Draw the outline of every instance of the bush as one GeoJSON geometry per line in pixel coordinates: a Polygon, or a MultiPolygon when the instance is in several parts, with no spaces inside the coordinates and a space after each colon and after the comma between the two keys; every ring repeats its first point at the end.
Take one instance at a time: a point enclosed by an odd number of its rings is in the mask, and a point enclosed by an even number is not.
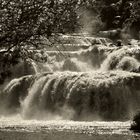
{"type": "Polygon", "coordinates": [[[140,133],[140,110],[134,117],[133,122],[130,129],[131,130],[135,132],[140,133]]]}

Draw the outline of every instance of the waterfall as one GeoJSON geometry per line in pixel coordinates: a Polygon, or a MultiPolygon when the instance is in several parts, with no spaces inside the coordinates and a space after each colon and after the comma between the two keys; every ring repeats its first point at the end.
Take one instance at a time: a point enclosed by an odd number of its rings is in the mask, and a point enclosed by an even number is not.
{"type": "Polygon", "coordinates": [[[20,113],[24,118],[29,119],[33,118],[40,119],[49,119],[52,114],[53,118],[55,116],[65,119],[84,120],[96,120],[97,118],[103,120],[119,120],[130,119],[137,108],[139,108],[140,106],[139,100],[140,98],[139,94],[140,90],[139,86],[140,82],[140,74],[118,71],[110,72],[60,72],[39,74],[35,76],[27,76],[19,79],[15,79],[10,82],[5,89],[1,96],[3,100],[1,100],[1,108],[4,109],[3,103],[8,108],[10,105],[10,108],[4,110],[14,113],[20,113]]]}
{"type": "Polygon", "coordinates": [[[104,70],[111,70],[120,69],[128,71],[140,72],[139,70],[140,62],[139,64],[140,58],[140,48],[131,48],[126,47],[122,48],[118,50],[113,52],[109,55],[108,56],[104,61],[101,66],[101,69],[104,70]]]}
{"type": "MultiPolygon", "coordinates": [[[[140,106],[139,99],[140,101],[140,90],[139,86],[140,82],[140,48],[137,46],[126,46],[118,47],[114,45],[110,45],[108,39],[88,37],[86,39],[73,37],[69,41],[77,42],[74,44],[67,44],[67,40],[63,46],[59,44],[58,48],[63,51],[53,50],[45,50],[44,57],[47,62],[42,60],[41,52],[37,50],[36,51],[38,55],[36,61],[29,59],[23,69],[20,72],[19,68],[23,68],[23,63],[18,65],[18,69],[11,69],[15,74],[11,80],[0,93],[0,114],[5,115],[20,114],[25,119],[59,119],[86,120],[90,121],[97,120],[103,120],[107,121],[112,120],[128,120],[132,118],[136,111],[140,106]],[[39,56],[42,61],[37,61],[39,56]],[[79,41],[82,44],[75,44],[79,41]],[[69,50],[62,50],[65,47],[69,50]],[[17,74],[18,71],[20,75],[17,74]]],[[[35,54],[35,50],[31,53],[35,54]]],[[[65,38],[69,38],[67,35],[65,38]]]]}

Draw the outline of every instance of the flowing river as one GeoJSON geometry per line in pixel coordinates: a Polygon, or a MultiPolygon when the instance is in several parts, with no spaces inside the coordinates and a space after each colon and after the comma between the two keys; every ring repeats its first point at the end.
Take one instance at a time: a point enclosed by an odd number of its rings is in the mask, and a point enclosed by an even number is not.
{"type": "Polygon", "coordinates": [[[13,76],[13,80],[7,80],[1,88],[0,97],[0,140],[62,140],[60,139],[74,140],[136,140],[140,139],[139,135],[134,133],[129,130],[134,116],[137,111],[140,107],[140,61],[140,48],[138,44],[134,44],[125,46],[118,47],[111,44],[109,40],[104,38],[85,37],[75,36],[63,36],[64,40],[63,44],[58,44],[53,48],[49,49],[47,47],[43,54],[39,51],[34,54],[34,56],[37,60],[41,54],[47,56],[47,62],[39,62],[29,59],[30,65],[18,64],[16,68],[12,68],[13,76]]]}

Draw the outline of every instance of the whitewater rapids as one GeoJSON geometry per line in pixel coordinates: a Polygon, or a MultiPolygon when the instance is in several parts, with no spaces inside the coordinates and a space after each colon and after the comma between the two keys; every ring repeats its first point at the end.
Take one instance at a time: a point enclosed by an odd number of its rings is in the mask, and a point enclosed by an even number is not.
{"type": "Polygon", "coordinates": [[[17,116],[9,117],[1,117],[0,126],[0,130],[3,131],[15,131],[26,132],[38,132],[43,131],[44,133],[48,133],[52,131],[55,132],[67,132],[83,134],[91,135],[98,134],[104,135],[105,134],[120,134],[127,135],[132,133],[129,130],[130,125],[131,123],[130,121],[124,122],[110,122],[112,123],[95,121],[91,122],[80,122],[76,121],[60,120],[43,121],[35,120],[24,120],[19,116],[21,115],[15,115],[17,116]]]}
{"type": "Polygon", "coordinates": [[[27,61],[17,64],[14,68],[10,68],[13,76],[11,79],[7,79],[0,89],[0,139],[13,140],[13,139],[28,140],[41,140],[45,139],[54,140],[62,139],[73,140],[102,140],[100,139],[109,140],[137,140],[138,136],[128,130],[132,122],[129,120],[132,120],[135,114],[140,107],[140,61],[140,50],[139,45],[118,47],[109,43],[108,39],[88,37],[86,39],[73,36],[65,36],[66,40],[65,45],[61,44],[58,44],[49,49],[47,48],[43,53],[39,50],[31,50],[30,57],[27,61]],[[79,41],[81,44],[75,44],[79,41]],[[56,50],[57,47],[60,51],[56,50]],[[71,41],[71,44],[67,44],[71,41]]]}
{"type": "Polygon", "coordinates": [[[140,135],[134,135],[131,131],[130,133],[129,129],[131,122],[127,121],[128,122],[99,122],[95,121],[91,122],[82,122],[76,121],[60,120],[42,121],[36,120],[24,120],[18,115],[16,116],[12,117],[1,117],[0,120],[0,138],[2,139],[9,140],[13,140],[14,138],[22,140],[41,140],[45,139],[54,140],[62,139],[67,140],[102,140],[100,139],[109,140],[131,140],[138,140],[139,136],[140,135]]]}
{"type": "Polygon", "coordinates": [[[20,113],[23,118],[30,119],[36,118],[37,119],[62,119],[85,120],[89,121],[98,120],[128,120],[132,118],[136,111],[140,106],[139,100],[140,98],[139,94],[140,90],[139,86],[140,82],[140,74],[127,72],[118,71],[106,72],[99,72],[94,72],[63,72],[47,73],[39,74],[31,76],[27,76],[17,79],[12,80],[5,88],[1,94],[0,93],[1,98],[0,109],[1,113],[8,114],[20,113]]]}

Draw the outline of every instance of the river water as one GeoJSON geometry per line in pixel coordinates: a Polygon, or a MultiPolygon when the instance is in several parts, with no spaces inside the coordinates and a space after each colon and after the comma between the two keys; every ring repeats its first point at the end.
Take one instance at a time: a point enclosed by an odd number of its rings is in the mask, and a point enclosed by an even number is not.
{"type": "Polygon", "coordinates": [[[2,117],[0,123],[0,138],[3,140],[11,140],[15,139],[22,140],[45,140],[43,139],[50,140],[57,140],[61,139],[68,140],[77,140],[75,139],[84,140],[102,140],[100,139],[107,140],[132,140],[136,140],[140,139],[138,134],[134,134],[131,132],[129,130],[131,122],[127,121],[128,122],[116,122],[118,121],[112,122],[103,122],[98,121],[86,122],[82,121],[82,122],[77,121],[59,120],[47,120],[43,121],[35,120],[23,120],[18,116],[13,116],[9,118],[2,117]]]}
{"type": "Polygon", "coordinates": [[[140,47],[136,44],[126,46],[118,47],[114,45],[111,45],[109,40],[104,38],[84,37],[68,36],[64,36],[66,45],[58,44],[49,50],[47,47],[43,54],[38,50],[32,52],[36,60],[43,55],[47,56],[47,63],[43,62],[39,62],[29,59],[28,61],[31,65],[17,65],[16,68],[11,68],[14,76],[12,80],[7,80],[1,88],[0,99],[0,139],[3,140],[57,140],[63,139],[72,140],[135,140],[139,140],[139,135],[134,133],[129,130],[134,116],[139,109],[140,105],[140,86],[139,88],[140,80],[140,47]],[[73,43],[66,44],[68,40],[73,43]]]}

